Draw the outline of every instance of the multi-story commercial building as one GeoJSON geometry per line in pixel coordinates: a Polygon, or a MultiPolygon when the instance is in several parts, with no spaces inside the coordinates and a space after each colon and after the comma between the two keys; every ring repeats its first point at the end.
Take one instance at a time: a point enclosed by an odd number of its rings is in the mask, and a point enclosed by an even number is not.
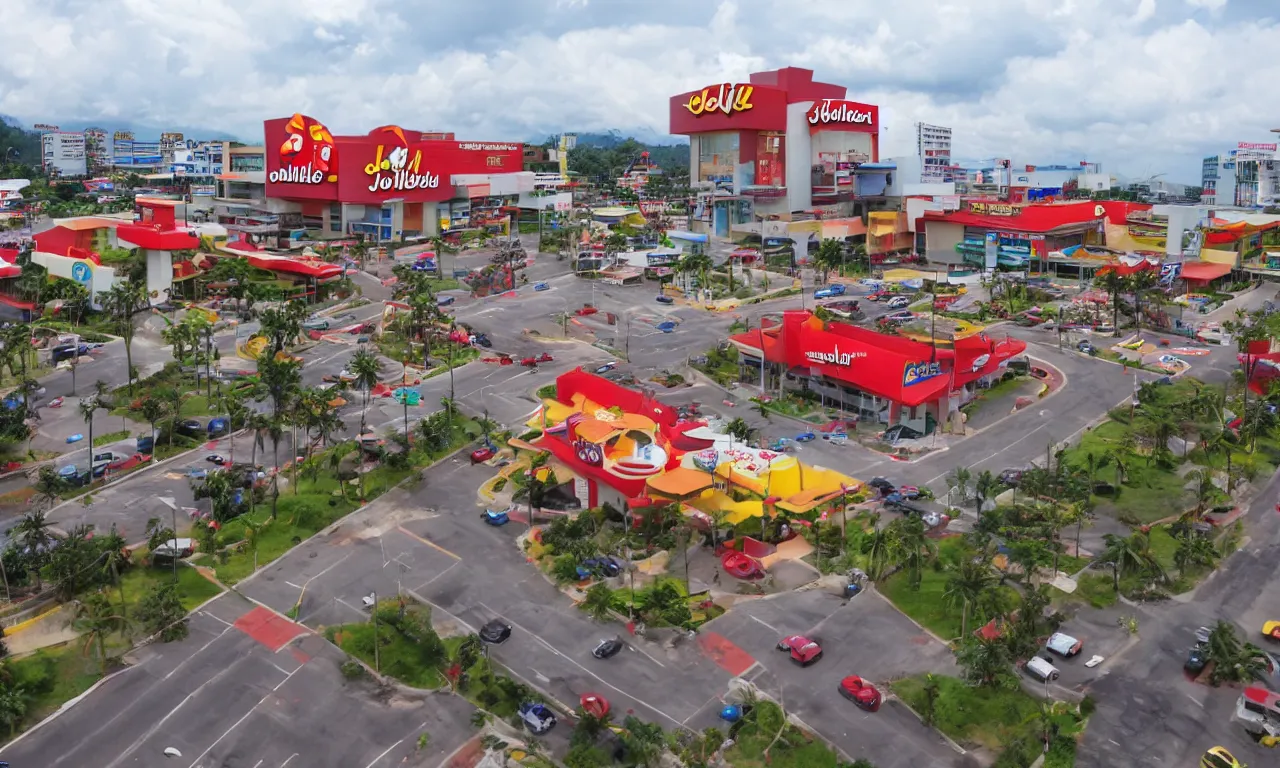
{"type": "Polygon", "coordinates": [[[164,165],[159,141],[137,140],[131,131],[116,131],[112,138],[112,166],[117,169],[142,173],[155,171],[164,165]]]}
{"type": "Polygon", "coordinates": [[[1277,143],[1238,142],[1235,149],[1205,158],[1203,162],[1201,184],[1202,189],[1201,203],[1207,205],[1229,206],[1251,208],[1275,205],[1280,199],[1280,169],[1277,165],[1277,143]]]}
{"type": "Polygon", "coordinates": [[[695,217],[716,233],[726,236],[734,225],[771,220],[788,220],[820,208],[832,217],[860,215],[871,201],[883,201],[893,167],[879,163],[879,107],[847,100],[844,86],[813,81],[813,71],[790,67],[751,75],[745,83],[721,83],[670,98],[670,133],[688,135],[691,143],[690,180],[701,190],[695,217]]]}
{"type": "Polygon", "coordinates": [[[55,129],[41,133],[42,145],[42,166],[48,174],[60,176],[84,176],[87,172],[86,142],[84,133],[63,131],[55,129]]]}
{"type": "Polygon", "coordinates": [[[917,139],[917,156],[920,160],[921,170],[921,183],[942,183],[954,181],[951,157],[952,143],[952,132],[950,128],[922,123],[916,123],[917,139]]]}

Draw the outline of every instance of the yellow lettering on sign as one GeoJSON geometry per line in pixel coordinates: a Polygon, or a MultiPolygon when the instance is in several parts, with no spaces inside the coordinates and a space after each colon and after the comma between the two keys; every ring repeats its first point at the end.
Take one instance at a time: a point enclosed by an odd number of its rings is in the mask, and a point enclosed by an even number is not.
{"type": "Polygon", "coordinates": [[[383,145],[377,147],[375,159],[369,164],[367,164],[364,170],[367,175],[374,175],[378,173],[381,168],[381,164],[383,159],[383,145]]]}
{"type": "Polygon", "coordinates": [[[688,101],[683,105],[692,115],[697,116],[718,110],[727,115],[736,112],[746,112],[754,107],[750,100],[755,87],[748,85],[721,84],[717,89],[705,88],[700,92],[691,94],[688,101]]]}

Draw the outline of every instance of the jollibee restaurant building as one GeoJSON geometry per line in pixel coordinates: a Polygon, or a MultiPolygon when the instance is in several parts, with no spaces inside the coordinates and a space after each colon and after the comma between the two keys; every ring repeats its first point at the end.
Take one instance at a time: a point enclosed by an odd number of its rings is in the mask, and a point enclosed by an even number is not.
{"type": "Polygon", "coordinates": [[[756,376],[762,363],[778,373],[786,373],[787,386],[799,386],[821,395],[829,405],[839,405],[842,411],[858,414],[861,420],[886,426],[904,424],[926,435],[950,421],[962,405],[971,400],[980,386],[993,382],[1006,372],[1009,360],[1026,352],[1026,343],[1011,337],[998,338],[982,331],[938,346],[838,322],[825,322],[806,310],[783,311],[781,320],[728,338],[739,351],[744,376],[756,376]]]}
{"type": "Polygon", "coordinates": [[[879,107],[849,100],[844,86],[813,81],[813,71],[793,67],[751,74],[747,83],[717,83],[671,97],[669,108],[670,133],[689,136],[691,147],[690,180],[715,185],[716,194],[701,197],[699,208],[714,207],[704,219],[715,234],[727,237],[731,225],[771,219],[791,220],[793,214],[823,209],[823,218],[859,216],[866,212],[869,198],[883,197],[892,167],[879,165],[879,107]]]}
{"type": "Polygon", "coordinates": [[[315,118],[299,114],[265,121],[266,197],[286,203],[309,219],[318,220],[326,233],[364,234],[385,242],[418,235],[431,236],[461,226],[484,226],[489,216],[502,216],[500,200],[534,190],[532,173],[524,173],[522,143],[456,141],[451,134],[431,134],[390,125],[379,127],[362,136],[335,136],[315,118]]]}

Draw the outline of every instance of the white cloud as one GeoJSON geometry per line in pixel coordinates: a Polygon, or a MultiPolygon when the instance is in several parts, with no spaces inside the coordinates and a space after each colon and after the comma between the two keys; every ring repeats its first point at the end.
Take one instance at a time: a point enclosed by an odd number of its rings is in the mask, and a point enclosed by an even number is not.
{"type": "Polygon", "coordinates": [[[1240,140],[1262,140],[1268,136],[1258,85],[1280,81],[1280,63],[1272,54],[1280,29],[1267,0],[1252,14],[1243,0],[1229,6],[1222,0],[1068,0],[1052,3],[1035,0],[909,0],[880,4],[831,0],[724,0],[717,4],[670,0],[587,2],[580,0],[481,0],[449,5],[412,0],[206,0],[197,20],[184,5],[165,0],[94,3],[87,0],[3,0],[7,46],[0,48],[0,112],[28,121],[107,122],[112,118],[147,124],[205,127],[255,139],[263,119],[305,110],[340,132],[362,132],[385,123],[453,131],[477,139],[530,139],[561,130],[641,129],[665,135],[669,96],[714,82],[742,80],[752,71],[792,65],[813,68],[818,79],[848,85],[851,98],[880,104],[891,123],[886,149],[910,152],[910,123],[919,120],[953,127],[958,154],[975,159],[1012,155],[1014,162],[1101,161],[1113,171],[1154,166],[1188,182],[1198,177],[1199,157],[1240,140]]]}

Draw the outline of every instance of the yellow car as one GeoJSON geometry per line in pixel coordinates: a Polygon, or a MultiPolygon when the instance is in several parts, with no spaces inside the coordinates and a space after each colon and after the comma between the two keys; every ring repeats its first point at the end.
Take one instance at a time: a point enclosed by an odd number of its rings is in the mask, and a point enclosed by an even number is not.
{"type": "Polygon", "coordinates": [[[1273,640],[1280,640],[1280,621],[1269,621],[1264,623],[1262,629],[1262,633],[1269,638],[1273,640]]]}
{"type": "Polygon", "coordinates": [[[1247,766],[1239,761],[1227,750],[1221,746],[1214,746],[1205,752],[1200,761],[1200,768],[1247,768],[1247,766]]]}

